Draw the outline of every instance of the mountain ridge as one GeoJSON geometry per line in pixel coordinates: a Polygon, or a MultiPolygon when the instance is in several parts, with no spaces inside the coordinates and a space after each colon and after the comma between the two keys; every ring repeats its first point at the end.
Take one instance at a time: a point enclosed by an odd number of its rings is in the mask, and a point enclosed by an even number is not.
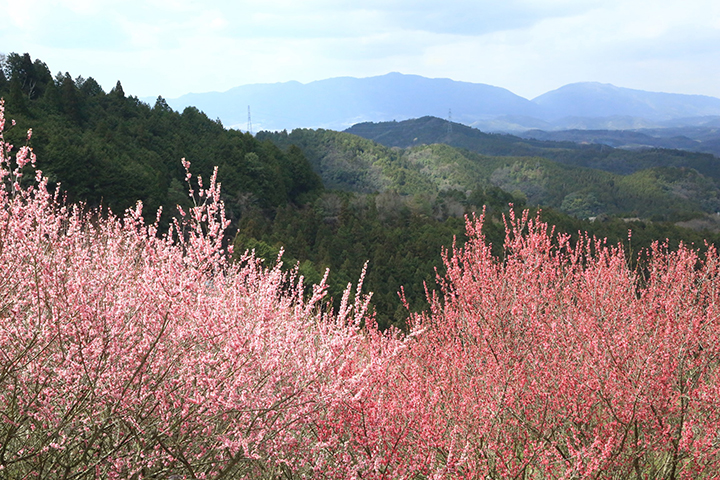
{"type": "Polygon", "coordinates": [[[449,119],[490,132],[522,132],[527,130],[606,129],[614,130],[675,127],[686,124],[716,123],[720,121],[720,99],[712,96],[643,91],[596,82],[579,82],[566,85],[529,100],[501,87],[486,84],[457,81],[446,78],[433,78],[392,72],[384,75],[361,78],[345,76],[304,83],[295,81],[241,85],[222,92],[192,93],[167,101],[172,108],[182,111],[186,106],[195,106],[212,118],[219,118],[225,125],[242,130],[252,128],[248,121],[250,116],[253,130],[290,130],[294,128],[321,128],[343,130],[357,123],[412,119],[429,115],[449,119]]]}
{"type": "Polygon", "coordinates": [[[661,121],[676,118],[716,115],[720,108],[720,99],[708,96],[646,91],[621,87],[599,82],[581,82],[566,85],[536,97],[532,101],[546,109],[546,115],[559,118],[568,117],[584,117],[589,110],[595,113],[592,117],[631,116],[661,121]]]}

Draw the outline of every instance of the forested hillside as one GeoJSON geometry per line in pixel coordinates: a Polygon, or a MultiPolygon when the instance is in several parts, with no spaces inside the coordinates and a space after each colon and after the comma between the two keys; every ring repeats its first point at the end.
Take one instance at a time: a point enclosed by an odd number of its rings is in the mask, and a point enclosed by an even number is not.
{"type": "Polygon", "coordinates": [[[322,190],[321,183],[297,147],[282,151],[269,142],[260,142],[250,135],[227,129],[190,106],[180,113],[174,111],[159,97],[152,107],[124,93],[120,80],[107,94],[93,78],[72,77],[69,73],[53,75],[41,60],[32,61],[29,55],[9,54],[0,81],[0,96],[5,97],[8,114],[18,123],[6,136],[17,144],[23,143],[26,129],[32,127],[34,131],[32,145],[39,159],[38,167],[53,181],[60,182],[71,201],[82,200],[92,207],[102,205],[120,211],[142,200],[148,214],[153,217],[158,206],[187,205],[188,200],[181,157],[193,163],[193,172],[208,177],[217,165],[230,218],[238,219],[246,207],[272,208],[290,203],[302,203],[322,190]]]}
{"type": "MultiPolygon", "coordinates": [[[[518,202],[554,208],[579,218],[610,215],[666,221],[683,221],[720,211],[720,162],[713,156],[672,150],[632,152],[604,147],[552,142],[529,142],[516,137],[486,134],[467,127],[463,131],[447,133],[435,118],[429,117],[414,122],[385,125],[386,131],[374,137],[392,146],[387,147],[345,132],[298,129],[289,134],[260,132],[257,138],[270,139],[283,148],[299,145],[328,187],[359,192],[393,191],[405,195],[423,195],[434,198],[439,192],[458,191],[468,196],[476,189],[498,188],[508,193],[518,202]],[[416,145],[408,148],[397,148],[409,142],[416,145]],[[419,135],[412,141],[408,140],[411,135],[419,135]],[[466,146],[455,149],[451,144],[466,146]]],[[[356,131],[370,133],[358,126],[356,131]]]]}
{"type": "Polygon", "coordinates": [[[374,293],[371,306],[381,327],[405,324],[407,313],[397,294],[403,286],[410,309],[419,310],[426,307],[425,285],[432,289],[442,248],[464,243],[464,216],[487,209],[485,234],[499,256],[504,234],[502,215],[510,208],[543,207],[543,218],[564,232],[588,231],[613,243],[627,241],[628,228],[634,229],[630,250],[635,253],[656,239],[668,238],[674,246],[681,240],[702,246],[704,238],[716,239],[712,234],[693,232],[664,221],[691,220],[718,209],[716,177],[711,176],[714,158],[673,152],[634,158],[637,164],[653,166],[661,158],[666,168],[641,169],[633,167],[630,175],[573,165],[584,158],[608,158],[627,167],[622,153],[605,147],[528,141],[514,137],[483,134],[454,124],[450,138],[470,142],[457,148],[432,142],[418,130],[406,132],[413,148],[388,147],[349,133],[301,129],[291,132],[248,134],[226,129],[193,107],[175,113],[161,97],[151,106],[124,94],[120,81],[107,93],[93,79],[73,78],[68,72],[53,76],[44,62],[13,53],[7,57],[0,79],[0,95],[6,99],[7,114],[18,122],[5,136],[15,145],[24,145],[26,127],[35,130],[30,143],[38,157],[38,167],[66,192],[69,200],[121,211],[142,199],[146,217],[152,219],[158,206],[164,206],[164,225],[177,204],[190,207],[181,157],[191,162],[193,172],[208,177],[215,165],[231,223],[228,241],[235,237],[236,253],[252,248],[271,265],[284,248],[285,265],[297,265],[310,282],[318,282],[329,267],[329,290],[337,304],[348,282],[355,282],[368,261],[365,289],[374,293]],[[472,134],[486,147],[473,152],[472,134]],[[630,222],[617,218],[621,215],[643,219],[630,222]],[[685,164],[667,166],[674,159],[685,164]]]}
{"type": "MultiPolygon", "coordinates": [[[[433,117],[424,117],[400,122],[359,123],[345,131],[390,147],[408,148],[418,145],[440,143],[490,156],[539,156],[571,166],[579,166],[593,168],[619,174],[629,174],[643,169],[661,167],[691,168],[706,176],[720,179],[720,162],[712,154],[660,148],[650,148],[632,151],[612,147],[601,142],[586,142],[587,136],[580,138],[577,143],[569,140],[562,141],[527,138],[505,134],[489,134],[468,126],[433,117]]],[[[558,132],[547,136],[564,138],[558,132]]],[[[612,135],[620,135],[616,131],[612,135]]]]}

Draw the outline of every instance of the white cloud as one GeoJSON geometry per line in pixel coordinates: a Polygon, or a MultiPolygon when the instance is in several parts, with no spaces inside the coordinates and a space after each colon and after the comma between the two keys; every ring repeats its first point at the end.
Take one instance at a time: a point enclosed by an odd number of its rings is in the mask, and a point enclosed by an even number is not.
{"type": "Polygon", "coordinates": [[[26,52],[47,62],[51,69],[96,78],[107,90],[120,78],[128,94],[174,97],[190,91],[225,90],[240,84],[294,80],[305,82],[335,76],[368,76],[395,71],[484,83],[505,87],[528,98],[573,81],[596,80],[634,88],[720,95],[720,86],[716,81],[720,63],[720,2],[709,0],[507,0],[502,2],[486,0],[309,0],[225,1],[209,3],[195,0],[24,0],[0,0],[0,15],[9,20],[0,32],[0,45],[5,51],[26,52]]]}

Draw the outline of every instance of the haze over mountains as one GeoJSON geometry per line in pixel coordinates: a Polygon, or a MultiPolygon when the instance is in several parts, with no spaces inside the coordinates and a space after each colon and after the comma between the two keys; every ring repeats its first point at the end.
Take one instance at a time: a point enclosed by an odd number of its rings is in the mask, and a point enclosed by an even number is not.
{"type": "Polygon", "coordinates": [[[166,101],[172,108],[181,110],[188,106],[195,106],[212,118],[219,118],[227,126],[245,130],[248,126],[249,105],[253,131],[301,128],[321,128],[343,130],[356,123],[401,120],[429,115],[445,118],[489,132],[522,132],[532,129],[548,131],[574,129],[617,130],[678,127],[717,127],[720,123],[720,99],[707,96],[648,92],[592,82],[570,84],[530,100],[521,97],[503,88],[488,85],[394,73],[366,78],[340,77],[303,84],[297,82],[245,85],[224,92],[194,93],[166,101]]]}

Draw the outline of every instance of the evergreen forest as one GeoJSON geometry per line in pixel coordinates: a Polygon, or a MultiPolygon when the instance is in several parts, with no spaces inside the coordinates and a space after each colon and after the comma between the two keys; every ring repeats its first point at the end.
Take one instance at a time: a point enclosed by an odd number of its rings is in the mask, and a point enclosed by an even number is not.
{"type": "Polygon", "coordinates": [[[371,307],[381,328],[394,325],[404,329],[408,308],[417,312],[427,307],[427,291],[434,288],[441,251],[465,243],[465,217],[486,212],[485,234],[500,256],[505,234],[503,216],[511,209],[539,209],[543,220],[574,236],[583,231],[614,244],[623,243],[633,256],[656,240],[668,239],[671,246],[684,242],[701,248],[718,240],[720,201],[720,169],[717,158],[709,154],[662,149],[627,151],[606,146],[530,140],[506,135],[493,135],[431,117],[403,122],[358,125],[345,132],[303,129],[254,135],[227,128],[192,106],[176,113],[160,96],[152,106],[124,93],[120,80],[108,93],[92,78],[73,77],[70,73],[52,74],[45,63],[26,54],[11,53],[4,60],[0,75],[0,96],[6,99],[7,116],[17,122],[5,135],[12,144],[23,145],[26,129],[33,127],[31,145],[38,158],[38,166],[71,202],[83,202],[86,208],[121,212],[141,201],[149,221],[162,206],[161,228],[166,228],[178,205],[187,210],[191,206],[181,158],[191,161],[193,173],[209,178],[215,165],[230,225],[227,242],[233,242],[237,256],[249,248],[272,265],[283,251],[284,266],[297,266],[309,284],[320,282],[327,268],[330,294],[338,302],[348,283],[357,281],[366,262],[365,290],[373,293],[371,307]],[[402,288],[408,306],[398,296],[402,288]]]}

